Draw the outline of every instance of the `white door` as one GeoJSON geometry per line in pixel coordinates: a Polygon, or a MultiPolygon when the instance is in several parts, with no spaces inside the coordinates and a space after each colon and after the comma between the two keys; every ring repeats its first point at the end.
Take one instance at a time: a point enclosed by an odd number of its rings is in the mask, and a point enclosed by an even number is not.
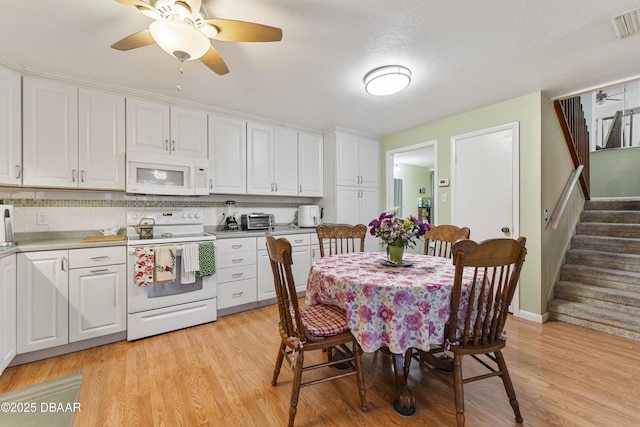
{"type": "Polygon", "coordinates": [[[260,195],[272,195],[275,190],[275,183],[273,179],[273,163],[274,131],[272,127],[256,123],[247,123],[247,194],[260,195]]]}
{"type": "Polygon", "coordinates": [[[20,185],[22,182],[22,161],[21,100],[21,79],[20,74],[0,67],[0,184],[13,185],[20,185]]]}
{"type": "Polygon", "coordinates": [[[238,119],[209,115],[209,172],[211,180],[210,193],[239,194],[246,194],[246,152],[247,148],[246,135],[246,121],[238,119]]]}
{"type": "Polygon", "coordinates": [[[78,159],[79,177],[79,187],[83,188],[125,190],[125,97],[102,92],[80,89],[79,94],[79,155],[78,159]]]}
{"type": "Polygon", "coordinates": [[[323,136],[317,134],[298,132],[298,182],[299,186],[298,191],[298,196],[319,197],[323,197],[323,136]]]}
{"type": "MultiPolygon", "coordinates": [[[[459,226],[470,227],[470,238],[478,242],[492,238],[519,238],[519,143],[518,122],[472,133],[452,137],[452,169],[451,180],[452,224],[459,226]]],[[[512,311],[517,314],[519,307],[518,289],[512,302],[512,311]]]]}
{"type": "Polygon", "coordinates": [[[273,168],[275,188],[274,195],[291,196],[296,196],[298,193],[298,132],[284,128],[276,128],[274,136],[273,168]]]}
{"type": "Polygon", "coordinates": [[[126,98],[126,141],[127,151],[134,151],[148,154],[153,153],[170,155],[170,150],[169,138],[170,136],[170,110],[169,106],[146,101],[126,98]]]}
{"type": "Polygon", "coordinates": [[[49,251],[22,253],[17,254],[17,274],[19,286],[17,286],[17,315],[17,354],[68,344],[68,250],[59,251],[49,251]]]}
{"type": "Polygon", "coordinates": [[[183,157],[189,157],[199,159],[207,159],[208,155],[207,114],[203,111],[181,108],[171,108],[170,112],[171,154],[183,157]]]}
{"type": "Polygon", "coordinates": [[[0,375],[8,365],[12,361],[16,354],[16,254],[0,259],[0,375]]]}

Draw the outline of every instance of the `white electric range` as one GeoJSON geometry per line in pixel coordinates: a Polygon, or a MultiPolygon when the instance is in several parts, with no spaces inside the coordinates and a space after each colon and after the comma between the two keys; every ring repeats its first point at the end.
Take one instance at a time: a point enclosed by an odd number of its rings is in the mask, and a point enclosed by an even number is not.
{"type": "Polygon", "coordinates": [[[217,316],[217,282],[215,274],[202,277],[196,277],[193,283],[181,283],[182,271],[182,250],[184,245],[215,243],[216,236],[204,232],[204,215],[202,211],[192,210],[154,210],[127,212],[127,266],[128,270],[127,291],[128,311],[127,340],[134,340],[216,320],[217,316]],[[155,253],[163,249],[171,254],[175,261],[174,280],[160,283],[148,281],[143,285],[134,276],[150,252],[150,248],[155,253]],[[151,238],[140,238],[147,236],[151,238]]]}

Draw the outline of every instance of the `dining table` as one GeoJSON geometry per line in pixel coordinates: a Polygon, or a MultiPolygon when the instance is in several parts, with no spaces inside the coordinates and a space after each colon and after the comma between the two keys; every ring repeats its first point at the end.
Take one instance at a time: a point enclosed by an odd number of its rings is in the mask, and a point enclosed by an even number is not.
{"type": "MultiPolygon", "coordinates": [[[[353,252],[318,258],[312,264],[308,278],[305,299],[305,305],[326,304],[336,306],[344,310],[351,331],[364,352],[384,351],[391,354],[399,393],[394,405],[395,411],[407,417],[416,413],[415,402],[412,392],[408,389],[403,370],[405,352],[414,347],[428,352],[431,344],[443,344],[445,340],[445,326],[448,322],[455,269],[451,259],[419,254],[405,253],[402,264],[398,265],[387,260],[387,254],[380,252],[353,252]]],[[[463,274],[462,301],[473,283],[473,273],[470,269],[469,274],[463,274]]]]}

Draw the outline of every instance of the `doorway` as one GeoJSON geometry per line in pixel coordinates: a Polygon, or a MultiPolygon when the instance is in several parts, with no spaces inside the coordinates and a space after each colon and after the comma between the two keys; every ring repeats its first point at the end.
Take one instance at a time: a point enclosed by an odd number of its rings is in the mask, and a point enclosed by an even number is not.
{"type": "MultiPolygon", "coordinates": [[[[433,201],[437,200],[437,186],[432,185],[437,177],[436,169],[437,148],[437,141],[430,141],[386,152],[386,208],[398,207],[398,215],[404,218],[412,215],[423,220],[427,220],[431,223],[435,223],[437,214],[433,201]]],[[[423,253],[423,241],[408,252],[423,253]]]]}

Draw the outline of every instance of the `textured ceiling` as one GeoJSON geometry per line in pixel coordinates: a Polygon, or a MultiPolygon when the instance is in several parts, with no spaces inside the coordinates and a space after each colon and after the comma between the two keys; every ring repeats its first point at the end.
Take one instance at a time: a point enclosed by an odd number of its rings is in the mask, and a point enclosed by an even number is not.
{"type": "Polygon", "coordinates": [[[454,2],[425,0],[203,0],[211,17],[250,21],[278,27],[283,29],[283,40],[278,43],[214,43],[230,69],[230,74],[218,77],[197,60],[186,63],[181,82],[182,92],[177,92],[178,62],[154,45],[125,52],[113,50],[110,45],[125,36],[146,28],[151,20],[113,0],[36,0],[3,2],[0,17],[0,61],[29,74],[60,75],[135,90],[146,91],[283,122],[323,130],[337,125],[382,136],[462,112],[540,90],[553,98],[639,77],[637,53],[640,49],[640,35],[617,40],[610,17],[640,6],[637,0],[535,0],[459,0],[454,2]],[[362,79],[368,70],[387,64],[402,64],[412,69],[413,81],[406,91],[387,97],[374,97],[364,93],[362,79]]]}

